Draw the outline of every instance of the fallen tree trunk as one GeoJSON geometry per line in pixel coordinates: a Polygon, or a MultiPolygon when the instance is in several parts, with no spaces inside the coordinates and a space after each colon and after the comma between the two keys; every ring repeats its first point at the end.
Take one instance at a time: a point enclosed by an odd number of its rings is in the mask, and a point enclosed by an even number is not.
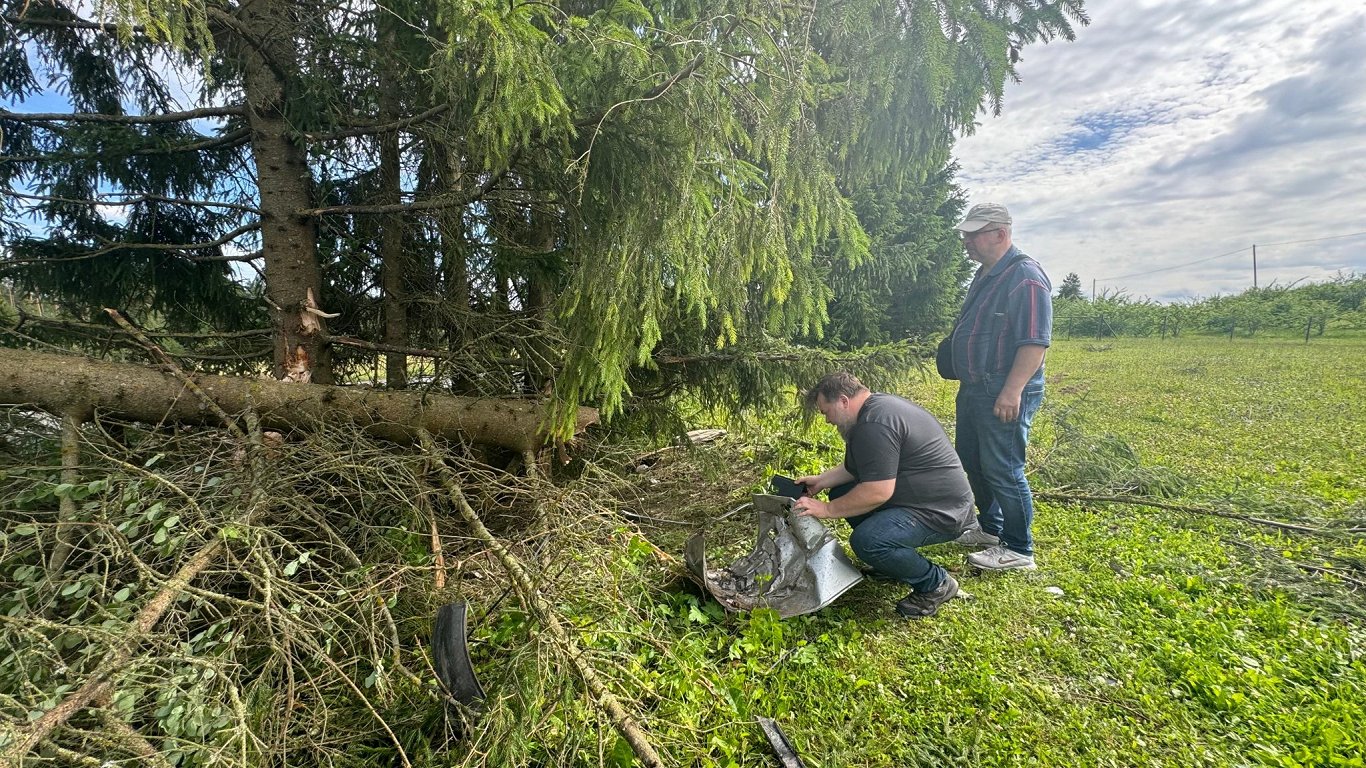
{"type": "MultiPolygon", "coordinates": [[[[246,411],[249,399],[266,427],[276,429],[306,429],[315,424],[346,420],[360,425],[378,438],[415,443],[420,429],[447,438],[526,451],[536,449],[546,442],[541,404],[523,399],[468,398],[417,392],[395,392],[211,375],[190,376],[209,398],[230,414],[246,411]]],[[[173,376],[151,367],[0,347],[0,403],[32,404],[54,413],[86,412],[93,408],[112,415],[154,423],[220,424],[222,420],[173,376]]],[[[597,420],[597,409],[579,408],[576,433],[597,420]]]]}

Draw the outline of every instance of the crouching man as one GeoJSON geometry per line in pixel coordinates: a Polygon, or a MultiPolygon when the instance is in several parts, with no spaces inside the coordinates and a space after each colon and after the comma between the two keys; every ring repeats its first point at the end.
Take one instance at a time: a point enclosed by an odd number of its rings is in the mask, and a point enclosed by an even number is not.
{"type": "Polygon", "coordinates": [[[927,560],[917,551],[919,547],[951,541],[975,522],[972,493],[958,456],[939,422],[923,408],[895,395],[871,392],[856,377],[844,372],[824,376],[806,395],[806,406],[818,408],[826,420],[840,431],[846,446],[844,462],[817,475],[798,478],[811,495],[830,488],[829,502],[806,496],[795,501],[798,513],[824,519],[846,518],[853,529],[849,542],[857,555],[882,575],[909,585],[913,591],[895,605],[898,613],[909,618],[933,616],[941,605],[958,593],[958,583],[944,568],[927,560]]]}

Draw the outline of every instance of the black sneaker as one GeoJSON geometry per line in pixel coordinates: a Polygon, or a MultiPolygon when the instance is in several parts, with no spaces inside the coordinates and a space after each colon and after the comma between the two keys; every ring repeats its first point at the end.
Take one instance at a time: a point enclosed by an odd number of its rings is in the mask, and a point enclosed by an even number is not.
{"type": "Polygon", "coordinates": [[[896,612],[905,618],[923,618],[935,615],[941,605],[954,597],[959,592],[959,586],[955,578],[950,574],[946,574],[943,583],[936,589],[927,593],[912,592],[896,604],[896,612]]]}

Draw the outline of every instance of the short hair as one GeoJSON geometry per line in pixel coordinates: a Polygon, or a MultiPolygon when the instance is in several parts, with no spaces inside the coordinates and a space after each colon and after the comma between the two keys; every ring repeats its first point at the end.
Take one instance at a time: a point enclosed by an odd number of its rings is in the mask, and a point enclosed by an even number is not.
{"type": "Polygon", "coordinates": [[[843,371],[827,374],[821,379],[805,394],[804,401],[805,406],[809,409],[815,408],[819,397],[823,397],[828,402],[835,400],[840,396],[853,397],[869,389],[860,380],[850,373],[843,371]]]}

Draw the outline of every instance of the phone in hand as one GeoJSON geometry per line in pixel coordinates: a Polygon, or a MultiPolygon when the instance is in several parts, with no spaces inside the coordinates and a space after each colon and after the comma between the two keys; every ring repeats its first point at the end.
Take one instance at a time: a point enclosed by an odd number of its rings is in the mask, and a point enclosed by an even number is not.
{"type": "Polygon", "coordinates": [[[780,475],[774,475],[771,480],[770,484],[774,491],[775,495],[788,497],[794,499],[808,495],[808,490],[805,484],[798,483],[794,479],[780,475]]]}

